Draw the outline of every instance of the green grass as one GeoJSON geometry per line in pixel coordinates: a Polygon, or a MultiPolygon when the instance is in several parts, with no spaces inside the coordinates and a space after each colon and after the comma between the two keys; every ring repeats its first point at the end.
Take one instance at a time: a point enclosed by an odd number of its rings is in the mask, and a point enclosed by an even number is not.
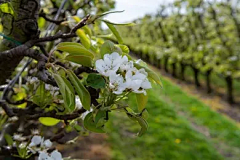
{"type": "MultiPolygon", "coordinates": [[[[237,126],[237,124],[224,116],[210,109],[210,108],[199,101],[183,92],[179,87],[164,79],[163,78],[164,89],[162,89],[158,86],[153,86],[153,89],[149,93],[149,100],[147,107],[150,115],[148,121],[149,125],[149,129],[147,133],[141,137],[136,137],[135,133],[139,130],[139,126],[127,118],[124,114],[120,113],[112,114],[110,118],[112,121],[110,125],[113,130],[109,135],[109,140],[112,150],[112,159],[117,160],[146,160],[150,159],[163,160],[196,160],[194,159],[204,160],[239,159],[240,155],[240,130],[237,126]]],[[[131,106],[136,106],[135,99],[130,97],[129,102],[131,106]]]]}

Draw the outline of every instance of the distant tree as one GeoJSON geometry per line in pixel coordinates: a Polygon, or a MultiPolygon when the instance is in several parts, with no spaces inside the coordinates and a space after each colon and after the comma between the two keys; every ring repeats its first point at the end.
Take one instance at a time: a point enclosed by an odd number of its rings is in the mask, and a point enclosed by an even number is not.
{"type": "Polygon", "coordinates": [[[48,159],[61,160],[63,156],[53,146],[53,142],[64,144],[75,142],[77,137],[87,131],[104,133],[105,124],[109,119],[109,112],[118,110],[125,112],[133,120],[139,123],[142,129],[138,132],[139,137],[147,130],[146,111],[145,107],[147,99],[146,90],[152,87],[149,79],[160,84],[159,77],[153,72],[141,61],[136,61],[128,55],[129,51],[116,27],[118,25],[134,25],[132,24],[116,24],[105,20],[104,16],[122,11],[106,12],[114,8],[115,0],[0,0],[0,7],[1,22],[0,29],[1,40],[0,45],[0,93],[1,97],[0,102],[1,111],[0,116],[0,159],[10,158],[31,159],[38,157],[39,160],[48,159]],[[139,109],[136,113],[129,107],[124,100],[129,94],[136,94],[139,109]],[[109,27],[108,31],[101,29],[103,22],[109,27]]]}

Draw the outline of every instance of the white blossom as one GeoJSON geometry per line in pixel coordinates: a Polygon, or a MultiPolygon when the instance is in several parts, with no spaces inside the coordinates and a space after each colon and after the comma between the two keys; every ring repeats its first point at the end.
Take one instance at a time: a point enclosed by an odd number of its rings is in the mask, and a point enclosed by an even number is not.
{"type": "Polygon", "coordinates": [[[51,159],[48,154],[49,153],[44,152],[40,151],[42,152],[39,152],[39,155],[38,160],[50,160],[51,159]]]}
{"type": "Polygon", "coordinates": [[[39,152],[40,151],[45,150],[51,147],[52,146],[52,142],[48,139],[44,141],[44,138],[40,136],[36,135],[31,139],[31,142],[28,147],[29,150],[33,153],[39,152]]]}
{"type": "Polygon", "coordinates": [[[50,157],[55,160],[62,160],[62,156],[61,153],[56,150],[55,150],[51,153],[50,157]]]}
{"type": "Polygon", "coordinates": [[[80,9],[77,10],[77,15],[78,17],[83,18],[85,15],[84,10],[80,8],[80,9]]]}
{"type": "Polygon", "coordinates": [[[29,84],[33,84],[39,82],[38,78],[34,77],[28,77],[27,80],[29,83],[29,84]]]}
{"type": "Polygon", "coordinates": [[[106,54],[104,55],[104,59],[97,60],[96,63],[96,68],[99,73],[107,77],[109,77],[112,73],[116,73],[123,62],[128,61],[128,58],[125,56],[120,56],[117,52],[113,52],[110,56],[110,54],[106,54]]]}
{"type": "Polygon", "coordinates": [[[112,88],[113,92],[114,93],[119,95],[120,94],[122,94],[122,93],[126,88],[126,84],[124,83],[124,79],[119,73],[118,75],[113,73],[114,74],[111,74],[109,78],[110,82],[109,86],[111,90],[112,88]]]}
{"type": "Polygon", "coordinates": [[[17,141],[25,141],[27,139],[24,137],[20,134],[14,134],[13,139],[17,141]]]}
{"type": "Polygon", "coordinates": [[[135,69],[129,70],[126,74],[126,80],[127,88],[132,90],[135,93],[142,93],[146,95],[146,93],[145,89],[149,89],[151,88],[151,84],[148,80],[147,78],[148,74],[147,73],[143,68],[139,70],[138,70],[134,68],[135,69]]]}
{"type": "Polygon", "coordinates": [[[238,57],[236,56],[233,56],[229,57],[229,60],[232,61],[237,61],[238,59],[238,57]]]}
{"type": "Polygon", "coordinates": [[[39,154],[38,160],[62,160],[63,159],[61,153],[56,150],[54,150],[50,155],[45,151],[40,151],[39,154]]]}
{"type": "Polygon", "coordinates": [[[27,146],[27,142],[22,142],[19,146],[19,148],[26,148],[27,146]]]}
{"type": "Polygon", "coordinates": [[[80,99],[79,96],[76,96],[75,101],[76,99],[76,107],[77,109],[81,109],[82,108],[82,104],[80,99]]]}
{"type": "Polygon", "coordinates": [[[128,61],[130,62],[126,61],[125,62],[124,61],[120,67],[120,71],[123,72],[127,72],[129,70],[134,68],[133,61],[128,61]]]}
{"type": "MultiPolygon", "coordinates": [[[[113,93],[119,95],[123,93],[125,91],[131,91],[135,93],[141,93],[146,94],[146,90],[152,88],[151,84],[148,79],[148,74],[145,70],[144,68],[138,69],[134,67],[134,62],[128,60],[127,56],[122,56],[115,52],[111,53],[113,54],[108,54],[104,55],[104,58],[96,61],[96,68],[99,73],[107,78],[109,78],[109,88],[112,92],[113,93]]],[[[143,61],[139,60],[135,63],[146,65],[143,61]]]]}
{"type": "Polygon", "coordinates": [[[44,145],[46,148],[50,148],[52,146],[52,142],[48,139],[44,141],[44,145]]]}
{"type": "Polygon", "coordinates": [[[40,136],[35,135],[35,137],[34,135],[32,139],[31,140],[31,144],[30,142],[29,147],[31,147],[39,145],[43,142],[43,138],[40,136]]]}
{"type": "Polygon", "coordinates": [[[34,130],[31,130],[32,135],[38,135],[39,133],[40,132],[36,129],[32,129],[34,130]]]}

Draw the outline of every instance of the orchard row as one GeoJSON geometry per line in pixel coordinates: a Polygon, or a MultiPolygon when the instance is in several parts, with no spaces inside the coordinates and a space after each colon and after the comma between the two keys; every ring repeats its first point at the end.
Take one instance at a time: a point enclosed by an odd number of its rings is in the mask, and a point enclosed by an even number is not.
{"type": "Polygon", "coordinates": [[[240,78],[240,42],[240,20],[238,19],[240,11],[239,5],[230,1],[226,1],[215,2],[199,0],[183,0],[174,2],[174,4],[167,6],[161,6],[157,14],[153,16],[151,15],[147,15],[143,18],[135,20],[136,25],[126,28],[119,28],[126,42],[135,53],[143,59],[165,69],[165,71],[169,72],[169,65],[171,68],[172,76],[185,80],[185,74],[186,67],[191,67],[194,73],[195,86],[200,87],[199,76],[200,73],[206,76],[207,93],[212,93],[211,80],[211,76],[213,73],[218,75],[226,81],[227,98],[230,103],[234,103],[234,99],[233,95],[234,89],[233,84],[233,80],[240,78]],[[177,70],[181,72],[177,77],[177,70]]]}

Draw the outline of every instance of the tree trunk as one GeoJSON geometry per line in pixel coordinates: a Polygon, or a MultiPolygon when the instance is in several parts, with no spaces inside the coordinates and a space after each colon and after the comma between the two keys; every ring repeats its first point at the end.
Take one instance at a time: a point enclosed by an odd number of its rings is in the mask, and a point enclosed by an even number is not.
{"type": "Polygon", "coordinates": [[[147,54],[145,55],[146,59],[145,58],[146,62],[148,62],[149,64],[150,60],[150,56],[147,54]]]}
{"type": "Polygon", "coordinates": [[[184,81],[185,79],[185,71],[186,65],[182,63],[180,63],[181,69],[180,73],[181,71],[180,76],[181,76],[180,79],[184,81]]]}
{"type": "Polygon", "coordinates": [[[211,93],[212,92],[211,83],[211,76],[212,70],[208,70],[206,73],[206,83],[207,89],[207,93],[211,93]]]}
{"type": "MultiPolygon", "coordinates": [[[[36,38],[38,35],[38,24],[37,22],[38,14],[40,7],[40,0],[11,0],[10,2],[13,7],[15,16],[10,14],[4,13],[1,14],[3,29],[3,34],[17,42],[24,43],[29,40],[36,38]]],[[[0,85],[4,84],[7,78],[9,78],[16,67],[22,59],[24,57],[19,57],[17,58],[11,59],[11,61],[10,61],[6,59],[0,59],[0,85]]],[[[13,48],[17,46],[16,42],[11,41],[4,39],[0,44],[0,52],[8,50],[13,48]]]]}
{"type": "Polygon", "coordinates": [[[165,57],[164,60],[164,68],[165,72],[168,72],[168,57],[165,57]]]}
{"type": "Polygon", "coordinates": [[[158,62],[157,66],[160,70],[161,68],[161,59],[160,59],[156,62],[158,62]]]}
{"type": "Polygon", "coordinates": [[[176,78],[176,63],[172,63],[172,76],[176,78]]]}
{"type": "Polygon", "coordinates": [[[231,76],[228,76],[224,79],[226,80],[227,88],[227,99],[230,104],[234,104],[233,89],[233,80],[231,76]]]}
{"type": "Polygon", "coordinates": [[[199,80],[198,76],[199,74],[199,70],[197,68],[193,67],[192,66],[194,73],[194,78],[195,84],[197,88],[201,86],[199,80]]]}

